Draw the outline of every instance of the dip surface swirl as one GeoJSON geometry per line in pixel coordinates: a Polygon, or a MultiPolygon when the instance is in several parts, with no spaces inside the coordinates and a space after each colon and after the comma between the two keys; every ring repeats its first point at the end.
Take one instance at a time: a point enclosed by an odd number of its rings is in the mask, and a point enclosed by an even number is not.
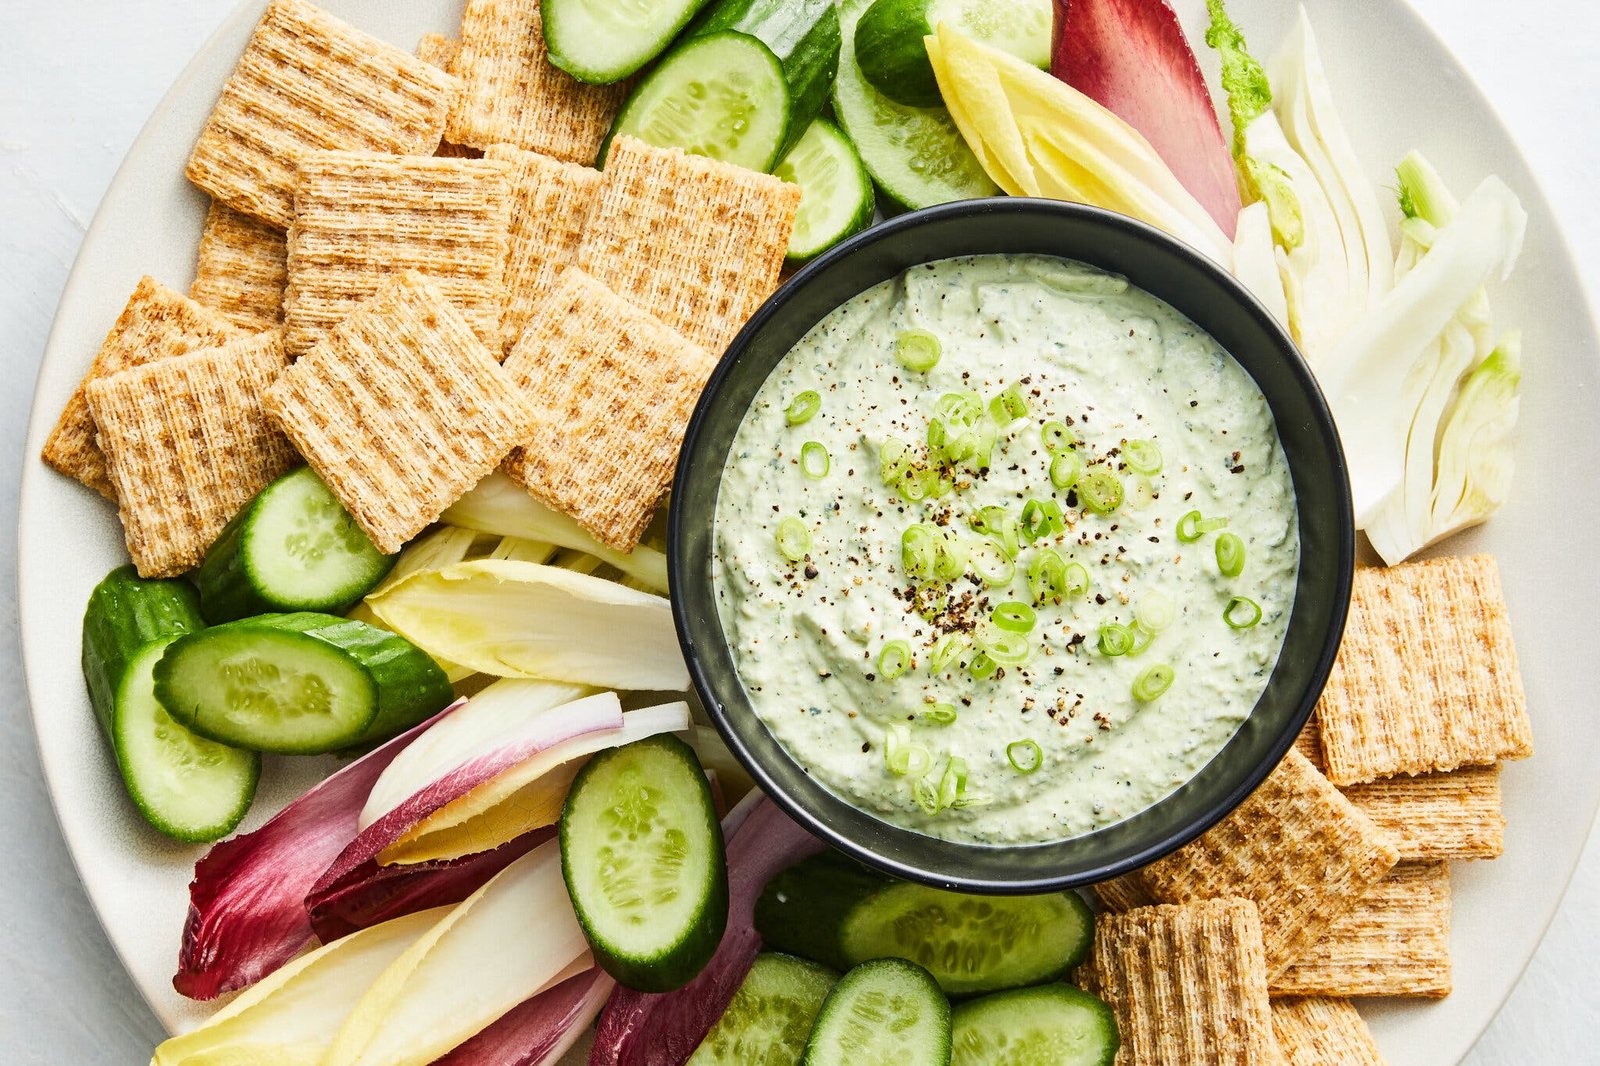
{"type": "Polygon", "coordinates": [[[1044,842],[1081,835],[1139,813],[1185,782],[1222,748],[1257,702],[1279,654],[1293,601],[1300,552],[1292,483],[1268,405],[1247,373],[1212,338],[1161,300],[1091,266],[1040,256],[978,256],[927,263],[854,297],[819,322],[778,364],[745,414],[724,469],[716,508],[713,571],[719,614],[753,708],[794,759],[845,800],[892,822],[939,837],[988,844],[1044,842]],[[1232,536],[1244,544],[1243,570],[1225,575],[1216,544],[1232,536]],[[904,365],[926,351],[926,333],[937,341],[938,362],[925,372],[904,365]],[[1104,507],[1108,474],[1123,488],[1120,506],[1104,507]],[[801,421],[807,391],[821,402],[801,421]]]}

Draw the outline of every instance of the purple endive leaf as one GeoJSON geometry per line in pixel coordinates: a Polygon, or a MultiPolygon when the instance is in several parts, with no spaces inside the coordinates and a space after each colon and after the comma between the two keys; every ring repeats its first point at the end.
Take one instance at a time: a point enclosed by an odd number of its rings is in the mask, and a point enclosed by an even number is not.
{"type": "Polygon", "coordinates": [[[795,862],[822,849],[822,845],[765,797],[753,792],[724,819],[728,861],[729,907],[727,929],[719,948],[704,970],[692,982],[671,993],[653,994],[617,987],[604,1009],[589,1062],[590,1066],[682,1066],[726,1009],[759,952],[761,941],[753,926],[754,907],[761,892],[772,877],[795,862]]]}
{"type": "Polygon", "coordinates": [[[572,1047],[602,1008],[615,983],[602,969],[595,967],[529,999],[503,1016],[492,1025],[435,1062],[432,1066],[552,1066],[572,1047]]]}
{"type": "Polygon", "coordinates": [[[1056,0],[1056,39],[1051,73],[1119,116],[1145,137],[1178,179],[1231,239],[1241,204],[1234,164],[1204,77],[1178,19],[1167,0],[1056,0]]]}
{"type": "Polygon", "coordinates": [[[461,701],[346,766],[285,807],[259,829],[216,844],[196,865],[190,888],[190,908],[182,936],[178,971],[172,982],[179,993],[194,999],[210,999],[256,982],[296,955],[313,936],[304,898],[330,863],[356,838],[358,814],[376,778],[413,739],[462,705],[461,701]]]}

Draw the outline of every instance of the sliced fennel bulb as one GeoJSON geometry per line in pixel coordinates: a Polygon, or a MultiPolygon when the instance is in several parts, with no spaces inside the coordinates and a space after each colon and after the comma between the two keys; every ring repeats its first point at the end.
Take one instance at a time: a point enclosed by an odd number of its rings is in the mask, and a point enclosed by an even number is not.
{"type": "Polygon", "coordinates": [[[1285,291],[1272,234],[1269,211],[1265,202],[1257,201],[1241,209],[1239,214],[1234,239],[1233,272],[1238,280],[1255,295],[1275,318],[1287,328],[1290,322],[1285,291]]]}
{"type": "Polygon", "coordinates": [[[1518,418],[1521,371],[1521,334],[1509,331],[1494,350],[1464,381],[1441,435],[1440,458],[1434,486],[1431,543],[1484,520],[1506,502],[1514,466],[1511,434],[1518,418]]]}
{"type": "Polygon", "coordinates": [[[414,574],[366,601],[382,623],[433,655],[476,671],[502,677],[536,678],[631,691],[686,691],[688,674],[676,640],[669,601],[613,582],[551,566],[511,560],[477,560],[414,574]]]}

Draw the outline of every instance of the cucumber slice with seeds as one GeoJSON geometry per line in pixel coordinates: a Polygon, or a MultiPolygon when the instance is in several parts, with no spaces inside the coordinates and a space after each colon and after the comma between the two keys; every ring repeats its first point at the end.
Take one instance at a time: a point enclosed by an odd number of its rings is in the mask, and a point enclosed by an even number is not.
{"type": "Polygon", "coordinates": [[[542,0],[542,24],[551,63],[581,81],[597,84],[614,83],[635,73],[667,47],[707,0],[542,0]]]}
{"type": "Polygon", "coordinates": [[[1052,30],[1052,5],[1050,0],[875,0],[857,23],[853,43],[863,76],[876,90],[897,103],[918,108],[943,104],[924,41],[941,23],[984,44],[1015,55],[1040,68],[1049,68],[1052,30]]]}
{"type": "Polygon", "coordinates": [[[382,555],[312,468],[302,467],[285,474],[262,490],[224,529],[206,555],[196,576],[205,617],[214,624],[263,613],[285,611],[337,611],[357,601],[384,578],[396,557],[382,555]]]}
{"type": "Polygon", "coordinates": [[[961,1004],[954,1009],[952,1066],[1112,1066],[1121,1042],[1115,1018],[1108,1005],[1096,997],[1067,985],[1056,983],[1037,987],[997,993],[961,1004]]]}
{"type": "Polygon", "coordinates": [[[691,748],[675,737],[662,735],[598,753],[577,775],[566,798],[559,826],[563,872],[574,910],[598,963],[624,986],[647,992],[665,992],[681,987],[696,976],[716,951],[726,927],[728,900],[724,844],[707,779],[691,748]]]}
{"type": "Polygon", "coordinates": [[[757,958],[723,1014],[687,1062],[686,1066],[793,1066],[801,1057],[821,1005],[839,977],[838,973],[821,965],[781,953],[762,953],[757,958]]]}
{"type": "Polygon", "coordinates": [[[775,176],[800,186],[803,192],[787,254],[787,264],[796,267],[872,224],[875,205],[872,183],[853,145],[830,121],[819,117],[775,169],[775,176]]]}
{"type": "Polygon", "coordinates": [[[311,612],[253,617],[184,636],[172,644],[155,667],[155,694],[174,719],[200,735],[224,744],[278,754],[312,754],[334,751],[390,737],[440,710],[454,698],[445,673],[427,655],[397,635],[362,622],[311,612]]]}
{"type": "Polygon", "coordinates": [[[951,1059],[951,1012],[949,1003],[930,973],[916,964],[898,958],[869,961],[845,974],[824,1001],[802,1059],[802,1066],[949,1066],[951,1059]]]}

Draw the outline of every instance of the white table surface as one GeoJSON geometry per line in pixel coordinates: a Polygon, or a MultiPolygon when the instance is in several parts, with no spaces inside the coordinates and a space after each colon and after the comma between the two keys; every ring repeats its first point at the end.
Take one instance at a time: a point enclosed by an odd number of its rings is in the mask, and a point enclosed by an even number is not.
{"type": "MultiPolygon", "coordinates": [[[[234,0],[5,0],[0,7],[0,354],[0,596],[15,588],[16,496],[23,437],[36,370],[59,295],[88,221],[129,144],[176,74],[234,4],[234,0]]],[[[21,673],[14,610],[0,614],[0,1047],[0,1061],[21,1064],[128,1064],[144,1062],[163,1032],[116,961],[78,883],[41,780],[21,673]]],[[[1588,279],[1600,278],[1600,115],[1600,6],[1580,0],[1414,0],[1496,102],[1544,181],[1588,279]]],[[[1600,844],[1591,842],[1566,901],[1523,980],[1465,1064],[1475,1066],[1600,1062],[1600,844]]],[[[1574,653],[1587,654],[1588,634],[1574,634],[1574,653]]],[[[1529,373],[1539,373],[1538,352],[1528,352],[1529,373]]],[[[1579,486],[1592,487],[1593,471],[1579,473],[1579,486]]]]}

